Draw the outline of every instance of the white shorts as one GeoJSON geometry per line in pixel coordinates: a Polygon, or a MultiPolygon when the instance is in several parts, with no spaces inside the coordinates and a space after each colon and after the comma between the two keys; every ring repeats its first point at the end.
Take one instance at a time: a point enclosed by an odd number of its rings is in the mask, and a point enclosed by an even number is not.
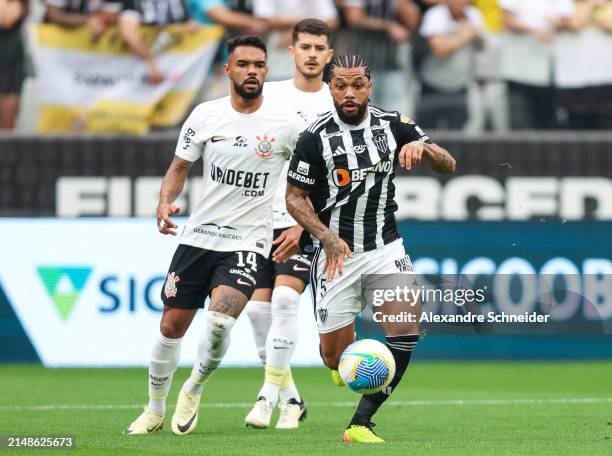
{"type": "Polygon", "coordinates": [[[398,239],[379,249],[367,252],[353,253],[353,258],[344,258],[344,273],[340,277],[337,272],[332,282],[325,281],[327,274],[322,272],[325,265],[325,254],[322,248],[317,250],[312,263],[311,274],[311,280],[314,304],[315,318],[317,322],[319,333],[329,333],[351,324],[364,308],[366,304],[362,298],[362,274],[415,274],[410,258],[405,252],[402,239],[398,239]]]}

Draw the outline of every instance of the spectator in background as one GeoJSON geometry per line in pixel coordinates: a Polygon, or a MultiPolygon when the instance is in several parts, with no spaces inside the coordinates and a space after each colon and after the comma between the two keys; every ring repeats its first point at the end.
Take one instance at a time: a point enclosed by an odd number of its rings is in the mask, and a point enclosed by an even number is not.
{"type": "Polygon", "coordinates": [[[21,32],[21,26],[28,12],[29,5],[27,0],[0,0],[0,130],[13,130],[19,110],[20,96],[24,78],[24,47],[21,32]]]}
{"type": "Polygon", "coordinates": [[[470,5],[471,0],[446,0],[445,4],[435,6],[425,12],[420,32],[428,41],[430,52],[425,58],[420,69],[421,94],[417,117],[420,125],[425,128],[463,129],[468,119],[468,90],[474,81],[475,71],[475,55],[477,48],[482,47],[482,37],[484,30],[483,18],[479,10],[470,5]]]}
{"type": "Polygon", "coordinates": [[[438,5],[441,4],[445,4],[446,0],[414,0],[417,6],[423,15],[430,7],[438,5]]]}
{"type": "Polygon", "coordinates": [[[565,126],[571,129],[612,129],[612,1],[600,0],[586,0],[577,2],[574,14],[560,21],[557,26],[568,31],[559,34],[555,44],[555,82],[558,89],[559,104],[566,115],[565,126]]]}
{"type": "Polygon", "coordinates": [[[507,92],[501,71],[501,58],[503,51],[503,33],[504,28],[501,10],[497,0],[474,0],[473,4],[482,14],[484,21],[484,48],[477,53],[475,69],[477,83],[470,95],[469,109],[470,119],[467,130],[474,132],[480,132],[490,129],[498,131],[508,130],[507,92]]]}
{"type": "Polygon", "coordinates": [[[97,40],[102,36],[109,26],[116,22],[121,8],[121,1],[103,0],[45,0],[46,11],[44,21],[66,27],[71,27],[86,26],[88,29],[93,40],[97,40]]]}
{"type": "Polygon", "coordinates": [[[502,65],[502,73],[508,85],[510,128],[515,129],[544,129],[553,128],[556,124],[555,117],[554,90],[552,85],[553,63],[553,42],[555,38],[556,25],[561,20],[570,16],[573,11],[573,0],[498,0],[503,14],[504,23],[508,32],[505,37],[502,65]]]}
{"type": "Polygon", "coordinates": [[[406,112],[410,106],[410,93],[408,69],[401,59],[400,52],[408,55],[408,49],[406,45],[410,40],[412,31],[417,28],[420,18],[420,13],[413,0],[344,0],[343,7],[346,23],[352,29],[347,32],[347,40],[348,52],[358,54],[364,57],[371,68],[373,85],[372,92],[372,103],[384,107],[385,109],[406,112]]]}
{"type": "MultiPolygon", "coordinates": [[[[141,25],[151,25],[164,26],[170,24],[180,23],[184,24],[184,32],[188,33],[197,29],[197,23],[191,20],[188,6],[181,0],[123,0],[123,7],[119,19],[119,32],[122,39],[133,53],[146,62],[148,79],[153,84],[160,84],[165,78],[157,62],[154,51],[147,44],[142,37],[139,30],[141,25]]],[[[160,33],[156,43],[159,47],[164,47],[162,42],[167,36],[160,33]]]]}
{"type": "Polygon", "coordinates": [[[255,35],[265,37],[268,28],[265,20],[255,18],[250,12],[239,10],[233,10],[228,0],[190,0],[191,17],[199,23],[204,25],[215,24],[221,25],[227,29],[230,35],[244,34],[255,35]]]}
{"type": "Polygon", "coordinates": [[[291,32],[294,25],[301,20],[308,18],[314,18],[324,21],[332,31],[338,27],[338,16],[337,11],[332,0],[253,0],[253,12],[256,18],[265,20],[269,28],[275,31],[270,34],[267,42],[269,71],[266,79],[271,80],[290,79],[295,71],[295,64],[289,57],[287,49],[292,42],[291,32]]]}

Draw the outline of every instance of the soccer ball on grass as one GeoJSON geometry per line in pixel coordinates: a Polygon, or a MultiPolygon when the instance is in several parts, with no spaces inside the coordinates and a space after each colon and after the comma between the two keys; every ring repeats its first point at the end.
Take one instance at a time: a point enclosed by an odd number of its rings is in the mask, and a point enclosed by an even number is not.
{"type": "Polygon", "coordinates": [[[348,346],[341,355],[338,369],[340,376],[345,384],[354,391],[361,394],[372,394],[383,390],[391,381],[395,373],[395,361],[391,352],[385,345],[378,341],[371,339],[363,339],[355,342],[348,346]]]}

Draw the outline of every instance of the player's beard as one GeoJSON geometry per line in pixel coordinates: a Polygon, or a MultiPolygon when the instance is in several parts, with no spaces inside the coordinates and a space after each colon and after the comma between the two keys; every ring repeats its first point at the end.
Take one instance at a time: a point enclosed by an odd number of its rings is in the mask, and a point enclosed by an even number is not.
{"type": "Polygon", "coordinates": [[[360,104],[354,102],[352,103],[358,105],[358,109],[352,114],[347,114],[343,112],[341,105],[334,100],[334,105],[340,119],[342,122],[352,125],[357,125],[363,120],[365,113],[367,109],[367,102],[360,104]]]}
{"type": "Polygon", "coordinates": [[[262,94],[263,88],[263,83],[260,83],[257,89],[253,91],[249,91],[243,86],[248,81],[255,78],[251,78],[246,80],[241,84],[237,83],[236,81],[232,81],[235,89],[239,96],[247,100],[251,100],[257,98],[262,94]]]}

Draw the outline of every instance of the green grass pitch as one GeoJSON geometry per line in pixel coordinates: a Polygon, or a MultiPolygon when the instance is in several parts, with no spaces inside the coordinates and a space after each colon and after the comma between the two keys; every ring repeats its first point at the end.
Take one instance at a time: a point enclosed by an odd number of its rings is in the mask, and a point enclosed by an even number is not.
{"type": "Polygon", "coordinates": [[[221,368],[205,388],[198,427],[190,436],[178,437],[171,433],[169,424],[178,389],[188,374],[187,368],[177,372],[169,400],[169,411],[163,431],[147,436],[122,436],[122,429],[139,414],[146,399],[146,369],[47,369],[37,366],[0,366],[0,435],[76,435],[77,449],[70,451],[14,451],[0,450],[0,454],[160,455],[326,455],[330,454],[417,455],[612,455],[612,363],[446,363],[414,362],[397,391],[375,417],[377,431],[388,443],[372,446],[341,443],[342,432],[358,398],[356,394],[332,384],[327,370],[320,368],[294,368],[294,376],[309,409],[309,416],[299,430],[286,431],[246,429],[243,420],[255,397],[264,372],[260,369],[221,368]]]}

